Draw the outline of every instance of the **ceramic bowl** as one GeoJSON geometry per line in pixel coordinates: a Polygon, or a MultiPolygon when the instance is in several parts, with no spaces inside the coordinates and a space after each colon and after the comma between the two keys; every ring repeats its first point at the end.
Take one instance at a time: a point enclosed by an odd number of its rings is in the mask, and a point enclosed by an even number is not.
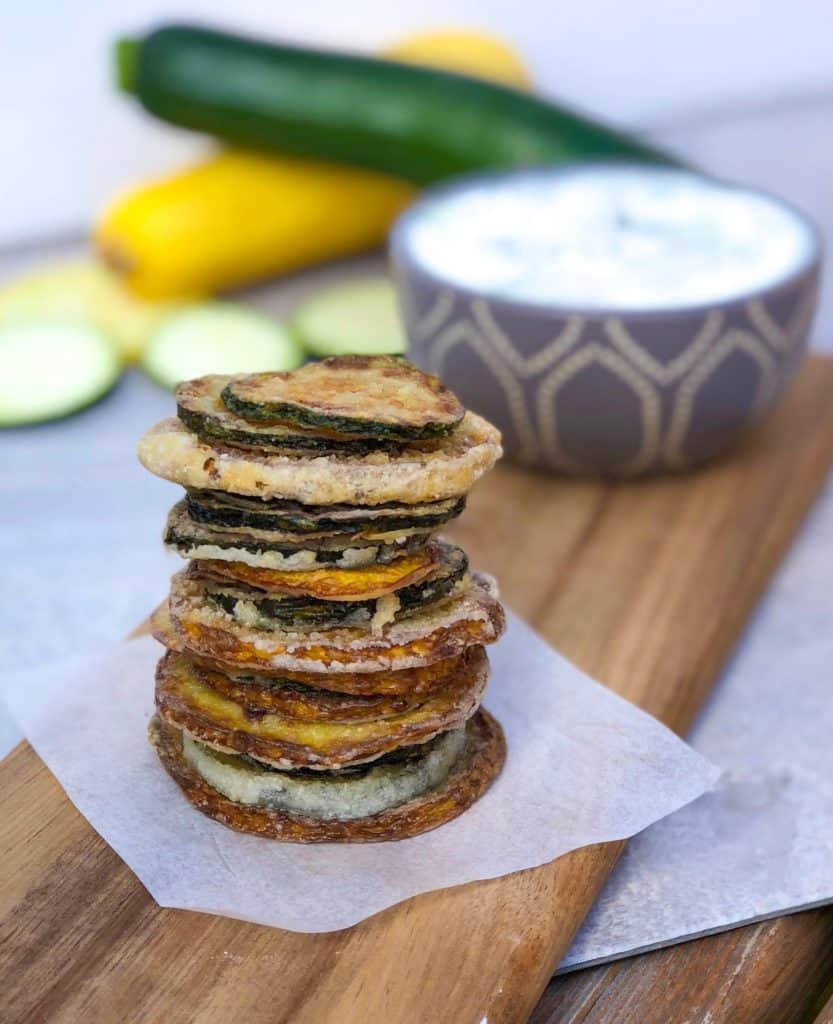
{"type": "Polygon", "coordinates": [[[409,359],[440,376],[467,406],[489,418],[503,431],[505,453],[521,463],[567,473],[617,477],[684,469],[720,454],[778,400],[802,358],[815,309],[822,247],[811,225],[812,251],[802,265],[764,289],[704,305],[659,310],[582,310],[518,301],[450,282],[417,262],[409,242],[409,225],[419,216],[424,203],[468,186],[468,178],[430,191],[400,218],[391,235],[391,261],[409,340],[409,359]]]}

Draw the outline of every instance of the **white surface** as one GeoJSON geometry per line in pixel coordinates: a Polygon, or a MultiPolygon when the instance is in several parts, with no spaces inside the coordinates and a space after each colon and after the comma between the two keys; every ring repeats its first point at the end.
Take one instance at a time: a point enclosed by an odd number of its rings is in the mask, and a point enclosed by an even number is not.
{"type": "Polygon", "coordinates": [[[702,175],[675,169],[600,164],[573,169],[538,170],[478,180],[425,199],[410,212],[399,229],[418,265],[446,281],[503,298],[583,310],[661,310],[719,302],[763,289],[802,271],[815,257],[816,246],[811,226],[792,210],[764,194],[706,179],[702,175]]]}
{"type": "Polygon", "coordinates": [[[765,598],[754,626],[689,737],[694,747],[724,768],[724,777],[713,791],[631,841],[561,966],[565,969],[614,958],[806,906],[833,901],[833,702],[830,677],[833,654],[831,579],[833,575],[833,485],[829,487],[765,598]]]}
{"type": "Polygon", "coordinates": [[[505,728],[509,752],[505,768],[488,793],[461,817],[430,833],[396,843],[303,846],[237,834],[195,812],[161,767],[145,736],[153,705],[153,673],[161,648],[150,638],[141,638],[67,672],[35,672],[4,684],[10,706],[28,738],[80,811],[128,864],[161,905],[215,913],[303,932],[341,929],[417,893],[496,876],[541,864],[579,846],[630,836],[700,795],[715,782],[718,771],[652,718],[589,679],[554,652],[518,619],[510,615],[508,633],[493,650],[493,672],[486,703],[505,728]]]}
{"type": "Polygon", "coordinates": [[[99,212],[105,199],[146,175],[164,173],[206,149],[204,140],[155,121],[113,87],[110,50],[114,37],[175,19],[215,24],[240,31],[355,49],[375,49],[405,33],[449,24],[482,26],[498,31],[520,49],[544,91],[630,128],[677,120],[687,111],[754,102],[833,86],[830,52],[833,6],[826,0],[700,0],[696,3],[669,3],[662,0],[593,0],[556,4],[546,0],[428,0],[404,6],[379,0],[320,0],[303,4],[276,4],[270,0],[239,0],[232,8],[218,0],[127,0],[117,4],[103,0],[34,1],[3,5],[3,60],[0,64],[0,155],[3,187],[0,191],[0,244],[82,230],[99,212]]]}

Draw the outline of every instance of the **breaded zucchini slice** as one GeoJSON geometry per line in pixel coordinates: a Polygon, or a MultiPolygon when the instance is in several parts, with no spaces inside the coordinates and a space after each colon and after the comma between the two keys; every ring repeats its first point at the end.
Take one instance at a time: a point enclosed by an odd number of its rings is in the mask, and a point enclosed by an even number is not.
{"type": "MultiPolygon", "coordinates": [[[[308,587],[287,593],[266,589],[205,570],[201,561],[192,562],[188,570],[189,577],[203,582],[206,600],[244,625],[266,630],[310,627],[327,628],[347,625],[358,627],[386,619],[390,621],[411,615],[424,606],[450,595],[467,571],[468,563],[464,551],[452,545],[443,545],[439,557],[430,574],[395,590],[395,601],[388,600],[390,591],[376,597],[351,599],[312,596],[308,587]]],[[[284,573],[285,577],[312,575],[329,575],[325,570],[312,573],[284,573]]],[[[347,572],[348,576],[373,575],[373,566],[366,570],[347,572]]],[[[345,570],[334,570],[330,575],[337,578],[345,570]]]]}
{"type": "Polygon", "coordinates": [[[181,422],[203,440],[239,448],[292,456],[313,456],[338,453],[363,454],[378,450],[391,450],[392,442],[381,439],[345,438],[339,434],[324,430],[312,431],[276,423],[264,424],[250,422],[228,409],[221,398],[224,388],[237,378],[231,375],[213,374],[181,382],[176,388],[177,415],[181,422]]]}
{"type": "Polygon", "coordinates": [[[266,499],[211,490],[190,490],[186,496],[188,514],[193,521],[222,527],[280,531],[301,534],[336,534],[377,533],[415,529],[436,529],[460,515],[465,507],[465,496],[414,505],[394,503],[378,506],[329,505],[313,506],[282,499],[266,499]]]}
{"type": "Polygon", "coordinates": [[[307,364],[296,371],[253,374],[233,378],[222,390],[222,399],[229,411],[252,422],[275,424],[316,431],[323,430],[348,438],[383,439],[407,444],[446,436],[451,433],[463,418],[465,410],[454,394],[435,376],[427,374],[405,361],[394,357],[349,355],[307,364]]]}
{"type": "Polygon", "coordinates": [[[401,839],[423,833],[459,816],[485,793],[499,773],[507,756],[503,732],[495,719],[481,708],[462,728],[466,743],[453,759],[448,757],[459,741],[446,733],[422,746],[423,758],[389,761],[375,760],[365,771],[349,770],[283,773],[270,771],[268,766],[240,755],[221,755],[158,715],[150,722],[150,739],[164,766],[195,809],[234,830],[282,841],[311,843],[326,842],[372,842],[401,839]],[[293,783],[307,780],[305,788],[293,783]]]}
{"type": "Polygon", "coordinates": [[[196,522],[189,517],[185,501],[180,501],[170,511],[163,536],[165,545],[182,558],[196,560],[219,560],[244,563],[250,566],[264,569],[302,571],[325,567],[354,569],[379,563],[386,564],[417,551],[430,540],[430,530],[404,531],[373,536],[362,534],[293,534],[247,528],[227,528],[196,522]]]}

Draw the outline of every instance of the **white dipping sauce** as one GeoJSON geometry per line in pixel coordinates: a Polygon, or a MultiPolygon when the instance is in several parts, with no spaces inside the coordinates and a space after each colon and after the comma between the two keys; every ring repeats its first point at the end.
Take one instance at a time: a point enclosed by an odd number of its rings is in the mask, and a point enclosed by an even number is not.
{"type": "Polygon", "coordinates": [[[815,241],[809,226],[791,209],[766,195],[731,186],[687,171],[643,166],[593,164],[575,168],[513,172],[477,180],[425,198],[406,220],[405,238],[415,261],[427,271],[457,285],[513,300],[587,310],[651,310],[700,305],[757,291],[803,268],[814,257],[815,241]]]}

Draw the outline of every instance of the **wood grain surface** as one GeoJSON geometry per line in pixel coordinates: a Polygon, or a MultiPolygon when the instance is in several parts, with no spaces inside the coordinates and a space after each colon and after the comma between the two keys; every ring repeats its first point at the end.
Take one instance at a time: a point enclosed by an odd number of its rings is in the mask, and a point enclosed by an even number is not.
{"type": "MultiPolygon", "coordinates": [[[[152,1022],[348,1024],[434,1022],[508,1024],[526,1020],[623,846],[589,847],[536,870],[415,898],[349,930],[309,937],[156,906],[131,873],[77,813],[25,743],[0,765],[0,835],[6,879],[0,895],[0,1020],[7,1022],[152,1022]]],[[[733,455],[694,475],[625,485],[571,482],[505,467],[479,485],[455,534],[477,564],[498,574],[506,600],[584,669],[681,732],[687,727],[833,461],[833,361],[810,359],[779,411],[733,455]]],[[[650,1019],[635,1009],[616,1024],[650,1019]]]]}
{"type": "MultiPolygon", "coordinates": [[[[815,1019],[814,1011],[833,976],[833,908],[824,908],[775,919],[557,978],[549,985],[530,1019],[530,1024],[686,1024],[804,1024],[815,1019]]],[[[833,1003],[829,1004],[830,1019],[824,1024],[833,1024],[833,1003]]]]}
{"type": "Polygon", "coordinates": [[[814,1019],[814,1024],[833,1024],[833,978],[827,988],[831,993],[830,997],[825,1003],[818,1015],[814,1019]]]}

